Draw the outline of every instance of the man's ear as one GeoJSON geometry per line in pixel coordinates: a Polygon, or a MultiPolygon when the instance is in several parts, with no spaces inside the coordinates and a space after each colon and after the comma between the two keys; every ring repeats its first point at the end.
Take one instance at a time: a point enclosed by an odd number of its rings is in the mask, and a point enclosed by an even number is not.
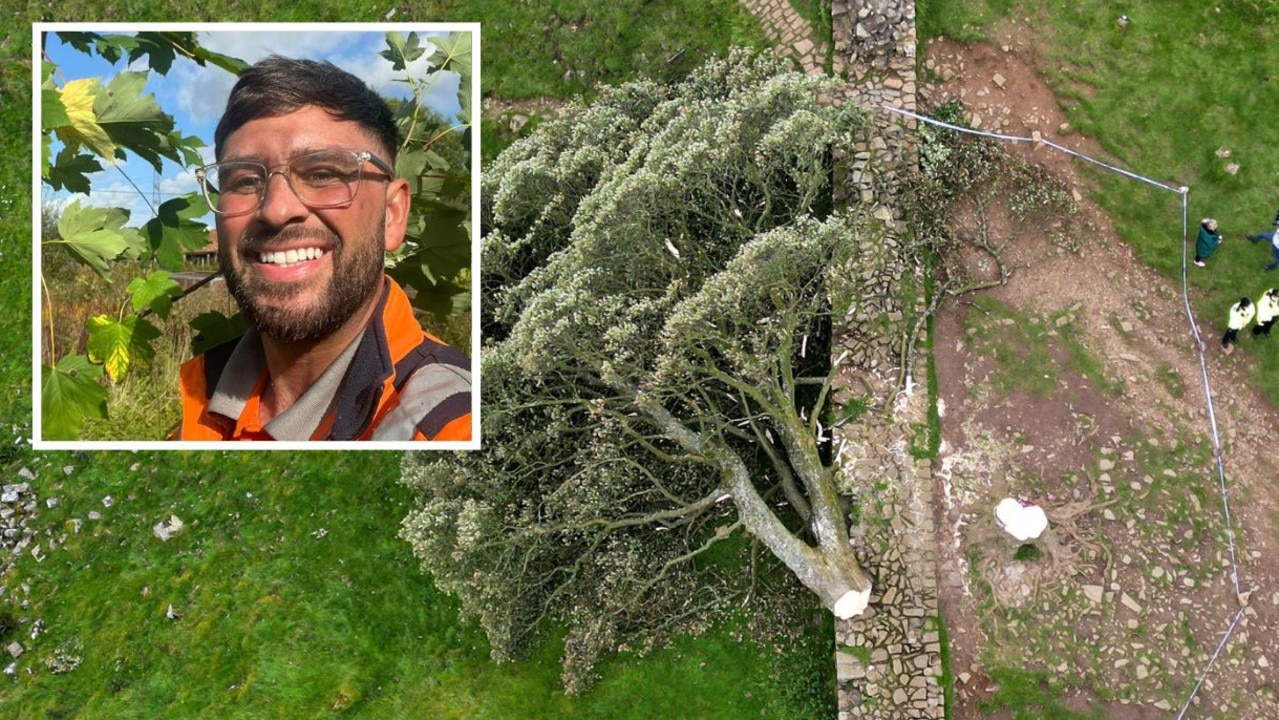
{"type": "Polygon", "coordinates": [[[410,196],[408,182],[401,178],[396,178],[389,183],[386,193],[385,218],[385,251],[392,252],[400,247],[406,233],[410,204],[410,196]]]}

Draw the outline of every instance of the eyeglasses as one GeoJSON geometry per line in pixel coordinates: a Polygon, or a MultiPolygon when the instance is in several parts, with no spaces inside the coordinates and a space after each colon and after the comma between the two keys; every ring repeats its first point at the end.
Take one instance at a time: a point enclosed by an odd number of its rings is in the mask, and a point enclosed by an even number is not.
{"type": "Polygon", "coordinates": [[[301,202],[313,209],[340,207],[352,202],[360,186],[366,161],[390,177],[394,177],[394,171],[385,161],[367,151],[328,149],[301,155],[274,169],[254,161],[234,161],[210,164],[197,169],[195,173],[211,210],[218,215],[238,215],[254,212],[260,207],[272,174],[282,174],[291,190],[301,202]]]}

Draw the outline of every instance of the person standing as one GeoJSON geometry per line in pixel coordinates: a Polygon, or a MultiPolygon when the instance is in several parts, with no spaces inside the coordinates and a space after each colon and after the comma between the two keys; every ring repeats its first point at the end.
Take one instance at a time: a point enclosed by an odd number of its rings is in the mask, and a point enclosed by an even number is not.
{"type": "Polygon", "coordinates": [[[1205,267],[1205,262],[1223,241],[1222,233],[1218,229],[1218,222],[1212,218],[1203,218],[1198,233],[1194,263],[1197,267],[1205,267]]]}
{"type": "Polygon", "coordinates": [[[1274,270],[1279,264],[1279,212],[1277,212],[1275,218],[1275,229],[1268,231],[1262,231],[1255,234],[1244,236],[1254,244],[1263,240],[1271,242],[1271,263],[1265,267],[1266,271],[1274,270]]]}
{"type": "Polygon", "coordinates": [[[1255,309],[1249,298],[1243,297],[1231,307],[1227,330],[1222,339],[1223,350],[1229,355],[1233,351],[1233,345],[1237,343],[1237,334],[1251,322],[1255,313],[1255,309]]]}
{"type": "Polygon", "coordinates": [[[1279,291],[1274,288],[1270,288],[1258,299],[1256,311],[1256,324],[1251,331],[1254,338],[1263,335],[1269,338],[1271,329],[1279,315],[1279,291]]]}

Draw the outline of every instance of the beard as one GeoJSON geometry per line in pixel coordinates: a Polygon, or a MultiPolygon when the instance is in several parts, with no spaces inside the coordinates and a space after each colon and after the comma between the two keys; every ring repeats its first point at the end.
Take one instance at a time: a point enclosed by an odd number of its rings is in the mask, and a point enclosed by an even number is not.
{"type": "Polygon", "coordinates": [[[378,221],[370,235],[347,243],[336,233],[291,227],[268,237],[241,237],[235,245],[219,250],[219,256],[228,289],[248,324],[261,334],[286,343],[314,342],[329,336],[350,319],[380,287],[383,273],[384,228],[378,221]],[[235,270],[221,253],[240,252],[251,255],[276,242],[287,242],[304,238],[318,240],[330,249],[332,270],[316,301],[308,307],[299,307],[295,298],[306,293],[311,288],[311,282],[281,285],[268,282],[245,267],[235,270]]]}

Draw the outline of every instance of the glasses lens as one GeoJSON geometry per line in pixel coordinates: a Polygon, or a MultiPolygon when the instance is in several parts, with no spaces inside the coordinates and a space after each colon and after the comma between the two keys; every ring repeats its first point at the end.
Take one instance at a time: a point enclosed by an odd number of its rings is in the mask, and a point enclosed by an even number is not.
{"type": "Polygon", "coordinates": [[[244,162],[229,162],[206,167],[204,175],[206,192],[212,208],[218,212],[231,214],[251,211],[256,208],[261,191],[266,181],[266,169],[259,164],[244,162]]]}
{"type": "Polygon", "coordinates": [[[291,185],[301,200],[311,207],[329,207],[347,204],[352,200],[360,180],[362,163],[358,154],[348,151],[320,151],[295,158],[289,165],[291,185]]]}

